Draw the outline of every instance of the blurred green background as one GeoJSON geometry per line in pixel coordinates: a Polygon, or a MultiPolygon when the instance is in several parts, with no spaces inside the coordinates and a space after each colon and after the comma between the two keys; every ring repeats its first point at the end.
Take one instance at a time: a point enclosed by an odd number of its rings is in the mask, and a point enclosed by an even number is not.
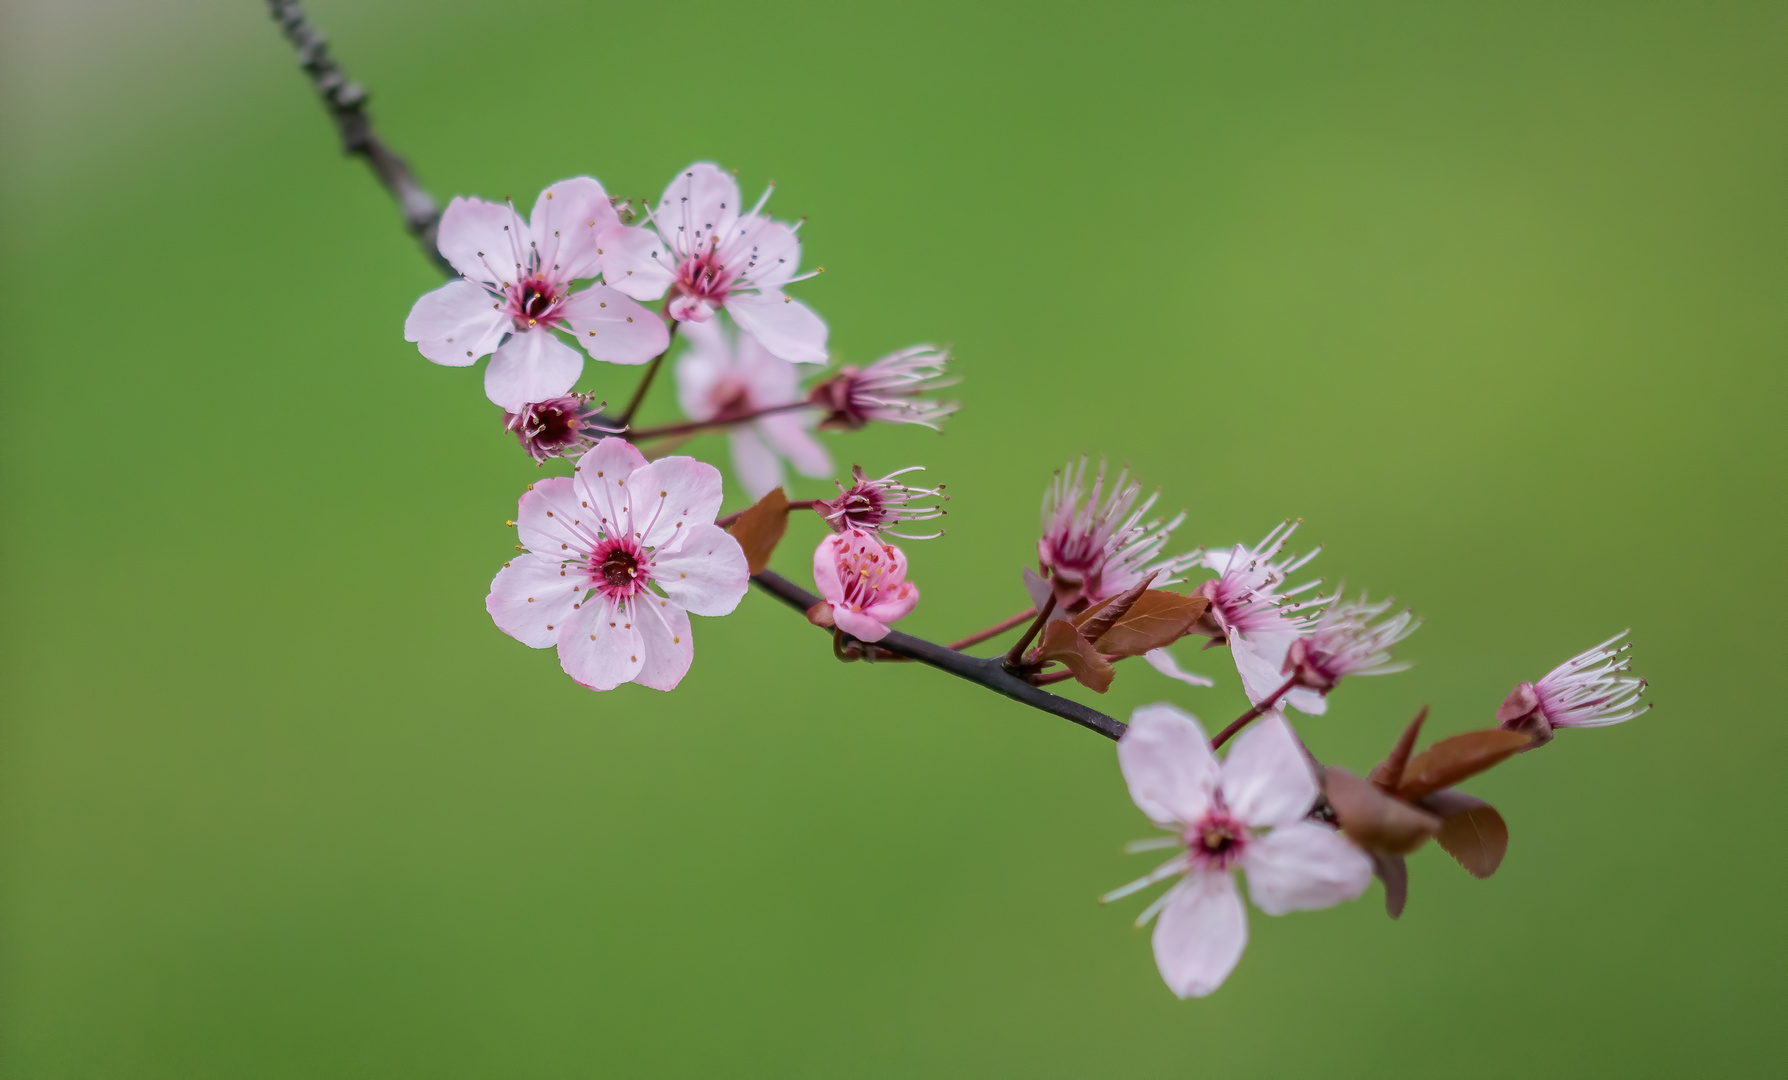
{"type": "MultiPolygon", "coordinates": [[[[1118,848],[1149,829],[1128,801],[1108,742],[926,669],[837,665],[819,633],[757,593],[732,618],[697,621],[697,664],[679,692],[587,693],[489,623],[481,598],[514,537],[502,524],[536,469],[499,430],[475,372],[430,366],[400,336],[408,305],[436,281],[363,166],[348,160],[259,3],[12,0],[5,9],[2,286],[4,727],[0,732],[0,1073],[16,1077],[1779,1075],[1784,1064],[1781,834],[1784,352],[1788,339],[1788,9],[1781,4],[599,5],[316,1],[311,13],[433,192],[519,197],[580,171],[637,198],[697,157],[723,161],[782,216],[808,215],[807,260],[829,271],[798,290],[832,324],[835,355],[858,362],[922,339],[955,344],[966,407],[941,438],[913,428],[832,440],[841,467],[924,464],[954,492],[948,538],[909,547],[926,598],[907,628],[950,639],[1019,608],[1042,484],[1069,454],[1109,453],[1189,510],[1186,544],[1253,540],[1287,514],[1328,547],[1316,568],[1412,602],[1429,623],[1406,647],[1413,673],[1346,686],[1304,732],[1318,755],[1363,770],[1425,701],[1435,735],[1484,724],[1508,688],[1630,624],[1659,708],[1636,724],[1561,739],[1467,786],[1501,806],[1515,838],[1501,874],[1477,883],[1432,846],[1415,857],[1409,913],[1387,921],[1377,885],[1356,905],[1277,919],[1255,914],[1245,961],[1215,998],[1179,1003],[1160,985],[1131,901],[1104,910],[1093,898],[1152,865],[1118,848]]],[[[1225,656],[1181,652],[1221,686],[1196,692],[1127,666],[1102,708],[1170,698],[1219,723],[1242,701],[1225,656]]],[[[618,399],[633,375],[590,364],[583,386],[618,399]]],[[[798,577],[816,534],[808,527],[778,557],[798,577]]],[[[674,415],[666,386],[647,419],[674,415]]]]}

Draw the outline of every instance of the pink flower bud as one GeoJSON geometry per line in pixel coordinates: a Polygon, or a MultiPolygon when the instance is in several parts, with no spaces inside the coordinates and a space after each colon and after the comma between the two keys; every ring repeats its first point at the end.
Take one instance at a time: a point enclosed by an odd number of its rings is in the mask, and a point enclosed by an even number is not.
{"type": "Polygon", "coordinates": [[[923,470],[919,465],[899,470],[877,480],[869,479],[860,466],[853,466],[853,485],[847,489],[839,483],[840,495],[834,500],[816,500],[813,508],[840,534],[854,530],[872,534],[883,534],[910,539],[929,539],[943,536],[942,531],[930,534],[914,535],[893,531],[892,526],[908,521],[930,520],[943,516],[947,511],[935,506],[914,506],[912,501],[932,497],[944,499],[943,485],[931,489],[913,487],[897,482],[895,478],[909,472],[923,470]]]}
{"type": "Polygon", "coordinates": [[[820,425],[827,430],[857,430],[873,421],[917,424],[937,430],[939,421],[959,408],[956,402],[939,402],[919,397],[923,393],[953,385],[956,380],[944,377],[949,355],[925,344],[896,352],[862,369],[845,367],[835,376],[813,387],[808,402],[827,412],[820,425]]]}
{"type": "Polygon", "coordinates": [[[504,412],[504,428],[516,436],[522,447],[535,461],[542,463],[550,457],[577,455],[593,446],[598,435],[614,434],[621,430],[596,424],[591,419],[600,413],[606,402],[590,407],[590,395],[574,393],[540,402],[524,404],[516,412],[504,412]]]}

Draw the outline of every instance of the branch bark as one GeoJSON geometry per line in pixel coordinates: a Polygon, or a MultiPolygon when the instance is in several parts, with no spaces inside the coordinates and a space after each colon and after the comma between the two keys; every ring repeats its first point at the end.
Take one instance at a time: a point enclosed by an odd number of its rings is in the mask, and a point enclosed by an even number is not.
{"type": "MultiPolygon", "coordinates": [[[[1116,741],[1128,727],[1123,722],[1079,703],[1047,692],[1008,672],[1004,666],[1004,656],[983,658],[971,656],[924,639],[894,631],[874,644],[878,647],[977,684],[1031,707],[1065,719],[1116,741]]],[[[822,600],[772,571],[765,571],[752,577],[753,584],[803,613],[822,600]]]]}

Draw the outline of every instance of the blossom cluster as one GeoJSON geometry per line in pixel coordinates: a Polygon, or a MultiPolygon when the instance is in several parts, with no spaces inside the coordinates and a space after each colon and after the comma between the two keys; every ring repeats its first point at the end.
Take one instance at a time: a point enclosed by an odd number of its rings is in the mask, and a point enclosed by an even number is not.
{"type": "Polygon", "coordinates": [[[1162,980],[1181,998],[1211,994],[1239,963],[1249,932],[1237,871],[1255,908],[1272,916],[1357,899],[1377,877],[1396,916],[1408,894],[1404,855],[1433,838],[1477,876],[1495,872],[1508,838],[1500,814],[1453,785],[1574,727],[1609,726],[1638,716],[1645,681],[1632,675],[1619,634],[1508,694],[1492,728],[1456,735],[1414,754],[1425,710],[1366,779],[1315,762],[1298,735],[1292,715],[1325,716],[1333,693],[1350,679],[1406,670],[1396,652],[1421,623],[1410,611],[1310,576],[1321,547],[1293,550],[1301,520],[1282,520],[1255,542],[1178,546],[1187,513],[1165,514],[1128,470],[1072,460],[1045,485],[1034,562],[1003,579],[1030,601],[1020,614],[945,648],[894,632],[921,600],[900,540],[938,539],[944,488],[915,483],[916,465],[875,477],[857,465],[832,496],[790,501],[787,472],[815,480],[837,475],[823,435],[883,423],[937,428],[958,406],[930,395],[952,384],[947,353],[923,344],[802,380],[830,360],[827,323],[786,289],[821,272],[801,272],[800,227],[765,214],[768,191],[747,209],[732,173],[702,162],[682,170],[638,218],[590,176],[561,181],[542,191],[525,220],[510,201],[455,198],[439,220],[439,251],[459,277],[415,301],[404,334],[433,363],[464,368],[488,355],[483,384],[507,431],[535,463],[569,462],[571,471],[529,484],[512,522],[520,544],[492,580],[485,607],[499,630],[536,649],[554,648],[566,675],[597,692],[631,683],[668,692],[688,676],[695,658],[690,616],[723,617],[738,608],[752,580],[780,583],[845,660],[897,657],[938,662],[1020,700],[1061,702],[1038,688],[1070,680],[1103,694],[1123,660],[1139,655],[1167,689],[1216,686],[1217,679],[1185,670],[1175,648],[1186,638],[1227,652],[1250,708],[1213,735],[1178,704],[1138,708],[1127,726],[1107,718],[1131,800],[1162,833],[1128,847],[1172,853],[1152,871],[1101,898],[1110,902],[1170,881],[1142,912],[1162,980]],[[810,512],[820,535],[810,565],[815,594],[784,582],[766,567],[793,514],[810,512]],[[626,407],[614,412],[577,386],[587,359],[646,368],[626,407]],[[721,518],[725,482],[718,467],[671,452],[704,431],[726,434],[733,479],[754,505],[721,518]],[[671,364],[684,422],[643,428],[632,423],[658,369],[680,348],[671,364]],[[1024,626],[1004,655],[971,658],[962,650],[1024,626]]]}

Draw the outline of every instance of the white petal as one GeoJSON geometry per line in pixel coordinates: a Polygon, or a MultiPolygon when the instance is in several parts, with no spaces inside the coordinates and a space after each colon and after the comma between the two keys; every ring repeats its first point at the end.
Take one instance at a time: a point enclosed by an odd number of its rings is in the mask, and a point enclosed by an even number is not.
{"type": "Polygon", "coordinates": [[[602,185],[595,178],[580,176],[557,182],[541,192],[530,215],[530,228],[545,274],[553,280],[562,282],[596,276],[600,271],[597,240],[606,231],[620,227],[619,219],[602,185]]]}
{"type": "Polygon", "coordinates": [[[1314,805],[1318,792],[1317,781],[1289,723],[1276,710],[1260,719],[1238,737],[1222,765],[1219,783],[1226,803],[1232,813],[1251,826],[1277,825],[1300,820],[1314,805]]]}
{"type": "Polygon", "coordinates": [[[757,422],[758,429],[764,440],[789,461],[798,473],[809,478],[824,478],[833,475],[833,463],[830,454],[808,429],[812,418],[794,412],[766,416],[757,422]]]}
{"type": "Polygon", "coordinates": [[[645,227],[622,226],[603,233],[598,242],[603,280],[606,284],[640,301],[651,301],[661,297],[674,278],[675,260],[666,249],[656,233],[645,227]]]}
{"type": "Polygon", "coordinates": [[[563,627],[559,640],[558,653],[562,668],[576,681],[590,689],[607,690],[632,680],[641,670],[643,649],[640,630],[633,626],[633,617],[599,594],[573,612],[572,619],[563,627]]]}
{"type": "Polygon", "coordinates": [[[586,559],[596,545],[597,516],[580,507],[572,479],[565,477],[552,477],[535,483],[519,500],[516,525],[519,542],[533,553],[559,561],[586,559]]]}
{"type": "Polygon", "coordinates": [[[724,307],[741,327],[756,337],[769,351],[787,361],[805,363],[824,363],[828,357],[826,346],[828,332],[825,322],[802,303],[778,291],[773,290],[755,294],[738,294],[727,297],[724,307]]]}
{"type": "Polygon", "coordinates": [[[404,329],[405,340],[417,343],[422,354],[435,363],[450,366],[467,366],[497,348],[503,336],[512,327],[512,321],[489,292],[470,282],[461,280],[451,282],[425,294],[416,301],[406,319],[404,329]]]}
{"type": "Polygon", "coordinates": [[[581,600],[588,578],[580,573],[569,572],[555,559],[531,553],[516,555],[493,579],[486,603],[487,611],[501,630],[532,648],[546,648],[559,641],[561,629],[571,620],[574,604],[581,600]]]}
{"type": "Polygon", "coordinates": [[[453,266],[473,282],[489,282],[500,287],[518,280],[522,272],[518,264],[523,259],[526,237],[521,234],[525,226],[509,206],[474,198],[454,197],[442,215],[437,234],[437,249],[453,266]]]}
{"type": "Polygon", "coordinates": [[[516,334],[493,354],[485,373],[485,389],[490,400],[512,412],[529,403],[544,401],[568,393],[582,372],[583,355],[560,340],[552,331],[537,327],[516,334]]]}
{"type": "Polygon", "coordinates": [[[731,233],[740,212],[738,184],[731,174],[711,163],[699,162],[688,167],[667,185],[659,204],[653,208],[653,222],[663,239],[679,254],[689,254],[705,248],[716,235],[723,236],[731,233]]]}
{"type": "Polygon", "coordinates": [[[673,690],[691,667],[693,648],[688,613],[677,603],[645,592],[635,596],[632,601],[637,629],[641,632],[642,666],[633,681],[649,688],[664,691],[673,690]]]}
{"type": "Polygon", "coordinates": [[[1157,823],[1190,825],[1202,817],[1209,805],[1218,777],[1218,764],[1196,719],[1169,703],[1159,703],[1138,707],[1117,747],[1120,767],[1136,806],[1157,823]]]}
{"type": "Polygon", "coordinates": [[[752,405],[759,407],[780,405],[797,399],[800,373],[794,365],[772,352],[752,334],[743,332],[737,335],[733,350],[737,375],[745,385],[752,405]]]}
{"type": "Polygon", "coordinates": [[[1282,668],[1291,644],[1298,637],[1296,633],[1268,631],[1242,635],[1233,635],[1230,639],[1230,649],[1246,694],[1252,704],[1258,705],[1273,695],[1287,680],[1282,668]]]}
{"type": "Polygon", "coordinates": [[[1155,671],[1191,686],[1200,687],[1210,687],[1215,685],[1213,681],[1205,677],[1182,670],[1173,656],[1166,648],[1162,647],[1144,652],[1144,658],[1155,671]]]}
{"type": "Polygon", "coordinates": [[[669,330],[660,317],[620,291],[601,285],[594,285],[571,296],[562,308],[577,341],[592,357],[605,362],[627,365],[643,364],[664,352],[670,344],[669,330]]]}
{"type": "Polygon", "coordinates": [[[728,615],[735,609],[747,590],[749,581],[748,563],[738,542],[724,530],[712,524],[697,524],[689,528],[680,546],[654,558],[654,581],[671,599],[696,614],[710,617],[728,615]]]}
{"type": "Polygon", "coordinates": [[[597,527],[606,533],[633,531],[629,492],[625,480],[648,463],[642,453],[623,438],[611,436],[601,440],[578,460],[574,473],[574,484],[581,510],[596,511],[597,527]]]}
{"type": "Polygon", "coordinates": [[[739,221],[733,232],[722,244],[721,259],[730,271],[744,274],[750,286],[762,289],[780,289],[798,270],[801,249],[795,230],[788,225],[758,215],[739,221]]]}
{"type": "Polygon", "coordinates": [[[1181,998],[1206,996],[1218,988],[1237,964],[1247,942],[1246,914],[1230,874],[1194,872],[1176,885],[1157,922],[1151,942],[1158,968],[1169,989],[1181,998]]]}
{"type": "Polygon", "coordinates": [[[757,500],[784,483],[784,472],[781,460],[764,441],[753,426],[734,427],[728,434],[737,479],[751,499],[757,500]]]}
{"type": "Polygon", "coordinates": [[[692,526],[712,523],[718,513],[723,498],[721,473],[713,466],[686,456],[672,456],[651,462],[628,477],[635,528],[642,543],[649,547],[674,547],[692,526]]]}
{"type": "Polygon", "coordinates": [[[1324,908],[1359,897],[1372,879],[1371,861],[1366,854],[1329,826],[1309,821],[1296,821],[1273,829],[1266,836],[1250,841],[1242,853],[1241,865],[1247,874],[1250,894],[1255,906],[1269,915],[1324,908]]]}

